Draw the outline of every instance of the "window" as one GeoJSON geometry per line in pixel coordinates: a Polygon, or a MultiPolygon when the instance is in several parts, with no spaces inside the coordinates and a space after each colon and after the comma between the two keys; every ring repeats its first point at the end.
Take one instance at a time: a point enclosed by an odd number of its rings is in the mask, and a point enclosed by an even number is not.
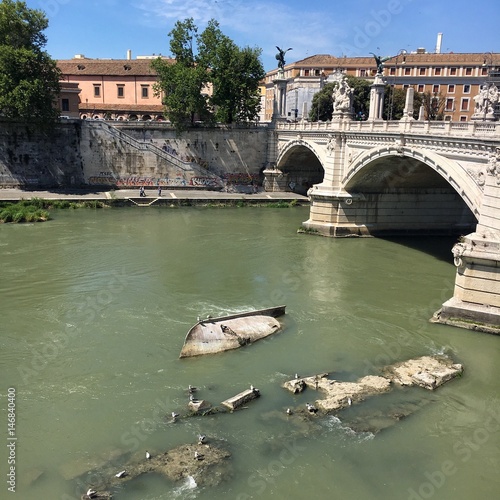
{"type": "Polygon", "coordinates": [[[421,84],[419,84],[417,90],[418,93],[423,93],[425,90],[425,85],[421,84]]]}
{"type": "Polygon", "coordinates": [[[449,85],[448,86],[448,93],[455,93],[455,85],[451,84],[449,85]]]}
{"type": "Polygon", "coordinates": [[[442,68],[438,67],[440,68],[435,68],[434,72],[435,76],[440,76],[441,74],[442,68]]]}
{"type": "Polygon", "coordinates": [[[446,111],[453,111],[454,98],[447,98],[445,107],[446,111]]]}
{"type": "Polygon", "coordinates": [[[467,120],[467,116],[460,116],[460,122],[466,122],[467,120]]]}
{"type": "Polygon", "coordinates": [[[390,70],[390,75],[396,75],[396,69],[395,67],[391,67],[390,70]]]}
{"type": "Polygon", "coordinates": [[[466,84],[463,87],[463,93],[466,94],[470,93],[470,85],[466,84]]]}
{"type": "Polygon", "coordinates": [[[486,76],[488,73],[488,69],[487,67],[483,67],[481,70],[481,74],[482,76],[486,76]]]}
{"type": "Polygon", "coordinates": [[[315,69],[314,72],[315,72],[315,76],[320,76],[320,71],[319,69],[315,69]]]}
{"type": "Polygon", "coordinates": [[[467,67],[466,69],[465,67],[465,75],[469,76],[472,75],[472,69],[471,67],[467,67]]]}
{"type": "Polygon", "coordinates": [[[451,121],[452,116],[450,115],[446,115],[444,119],[446,121],[451,121]]]}
{"type": "Polygon", "coordinates": [[[147,99],[149,96],[149,86],[147,85],[142,85],[141,88],[141,97],[147,99]]]}
{"type": "Polygon", "coordinates": [[[462,98],[461,105],[461,111],[468,111],[469,109],[469,98],[462,98]]]}
{"type": "Polygon", "coordinates": [[[419,75],[421,75],[421,76],[426,74],[426,68],[421,68],[423,67],[419,68],[419,75]]]}
{"type": "Polygon", "coordinates": [[[359,71],[359,75],[360,77],[364,77],[368,76],[366,74],[366,69],[360,69],[359,71]]]}
{"type": "Polygon", "coordinates": [[[310,75],[310,71],[309,69],[305,69],[304,72],[304,76],[308,76],[310,75]]]}
{"type": "Polygon", "coordinates": [[[450,67],[450,75],[452,76],[456,76],[457,74],[457,69],[456,67],[452,67],[451,69],[450,67]]]}
{"type": "Polygon", "coordinates": [[[94,97],[100,97],[101,93],[101,90],[100,85],[94,84],[94,97]]]}
{"type": "Polygon", "coordinates": [[[404,74],[407,75],[411,75],[411,72],[412,68],[407,67],[406,69],[405,67],[405,71],[404,74]]]}
{"type": "Polygon", "coordinates": [[[117,84],[117,97],[119,98],[123,98],[124,96],[124,86],[123,84],[119,84],[118,86],[117,84]]]}
{"type": "Polygon", "coordinates": [[[69,111],[69,99],[65,98],[63,98],[61,102],[61,110],[64,111],[69,111]]]}
{"type": "Polygon", "coordinates": [[[409,84],[404,84],[403,87],[404,90],[407,90],[409,88],[409,84]]]}
{"type": "Polygon", "coordinates": [[[439,94],[440,89],[440,85],[436,84],[434,85],[433,86],[433,93],[437,94],[438,92],[439,94]]]}

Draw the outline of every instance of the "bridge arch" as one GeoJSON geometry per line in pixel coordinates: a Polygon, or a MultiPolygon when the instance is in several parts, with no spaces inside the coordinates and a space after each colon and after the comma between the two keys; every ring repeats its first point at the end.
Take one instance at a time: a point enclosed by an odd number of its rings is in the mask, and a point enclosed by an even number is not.
{"type": "Polygon", "coordinates": [[[279,153],[276,164],[278,169],[289,176],[287,179],[289,189],[295,192],[306,195],[307,191],[312,185],[322,183],[325,173],[325,171],[319,150],[312,144],[301,139],[297,139],[286,144],[279,153]]]}
{"type": "Polygon", "coordinates": [[[342,184],[346,192],[369,192],[374,189],[388,191],[403,188],[414,190],[428,188],[443,188],[451,186],[462,199],[473,214],[478,219],[483,194],[481,176],[477,180],[455,160],[449,159],[431,151],[404,146],[395,145],[374,148],[357,156],[352,162],[346,174],[342,180],[342,184]]]}

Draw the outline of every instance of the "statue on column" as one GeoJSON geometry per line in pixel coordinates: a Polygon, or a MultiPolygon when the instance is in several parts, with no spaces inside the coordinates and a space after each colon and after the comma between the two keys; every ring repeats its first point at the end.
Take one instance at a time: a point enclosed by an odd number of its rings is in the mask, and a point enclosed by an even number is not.
{"type": "Polygon", "coordinates": [[[278,50],[278,54],[275,56],[278,61],[278,68],[282,70],[284,70],[285,63],[285,59],[284,57],[286,53],[287,52],[294,49],[290,48],[283,50],[280,47],[276,46],[276,47],[278,50]]]}
{"type": "Polygon", "coordinates": [[[392,58],[391,56],[385,57],[378,56],[373,53],[369,53],[373,55],[377,66],[377,73],[375,74],[382,76],[384,67],[384,62],[392,58]]]}
{"type": "Polygon", "coordinates": [[[478,94],[473,99],[475,103],[474,112],[472,119],[483,119],[494,120],[494,110],[496,105],[500,100],[500,95],[497,87],[493,84],[490,85],[484,84],[480,89],[478,94]]]}

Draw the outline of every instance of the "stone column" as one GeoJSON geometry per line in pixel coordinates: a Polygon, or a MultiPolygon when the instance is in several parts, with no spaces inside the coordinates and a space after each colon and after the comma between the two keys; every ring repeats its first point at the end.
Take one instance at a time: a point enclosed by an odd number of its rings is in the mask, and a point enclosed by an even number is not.
{"type": "Polygon", "coordinates": [[[377,74],[375,78],[374,82],[371,86],[370,95],[370,107],[368,120],[382,120],[383,115],[384,95],[384,91],[385,85],[383,82],[380,74],[377,74]]]}
{"type": "Polygon", "coordinates": [[[274,110],[273,119],[284,119],[286,111],[286,92],[287,82],[282,71],[278,72],[278,79],[274,80],[275,88],[275,105],[274,110]]]}
{"type": "Polygon", "coordinates": [[[453,297],[444,303],[441,310],[435,314],[433,321],[485,332],[500,334],[500,220],[497,215],[500,205],[500,148],[496,148],[490,159],[486,170],[483,174],[484,183],[484,192],[479,221],[475,232],[463,237],[461,241],[453,247],[454,262],[457,268],[454,292],[453,297]]]}
{"type": "Polygon", "coordinates": [[[414,108],[414,88],[410,86],[407,90],[406,95],[405,105],[402,118],[401,117],[401,121],[410,121],[414,120],[413,116],[414,108]]]}

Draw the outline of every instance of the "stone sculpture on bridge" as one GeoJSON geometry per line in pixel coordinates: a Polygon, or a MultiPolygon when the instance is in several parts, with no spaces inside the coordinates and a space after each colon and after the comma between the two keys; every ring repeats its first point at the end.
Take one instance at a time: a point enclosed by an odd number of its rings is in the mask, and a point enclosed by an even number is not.
{"type": "Polygon", "coordinates": [[[484,84],[477,95],[473,98],[475,103],[474,113],[471,119],[476,120],[494,120],[494,110],[496,105],[500,100],[500,95],[497,87],[493,84],[490,85],[484,84]]]}
{"type": "Polygon", "coordinates": [[[347,82],[346,76],[342,75],[340,79],[336,83],[332,96],[333,102],[333,114],[332,119],[351,118],[352,112],[353,91],[347,82]]]}
{"type": "Polygon", "coordinates": [[[276,47],[278,50],[278,54],[275,56],[278,61],[278,67],[280,70],[284,70],[285,63],[285,59],[284,57],[286,53],[287,52],[294,49],[290,48],[284,50],[277,46],[276,47]]]}
{"type": "Polygon", "coordinates": [[[377,66],[377,73],[375,74],[382,76],[384,67],[383,63],[391,58],[390,56],[386,57],[377,56],[377,55],[373,53],[369,53],[373,55],[377,66]]]}

